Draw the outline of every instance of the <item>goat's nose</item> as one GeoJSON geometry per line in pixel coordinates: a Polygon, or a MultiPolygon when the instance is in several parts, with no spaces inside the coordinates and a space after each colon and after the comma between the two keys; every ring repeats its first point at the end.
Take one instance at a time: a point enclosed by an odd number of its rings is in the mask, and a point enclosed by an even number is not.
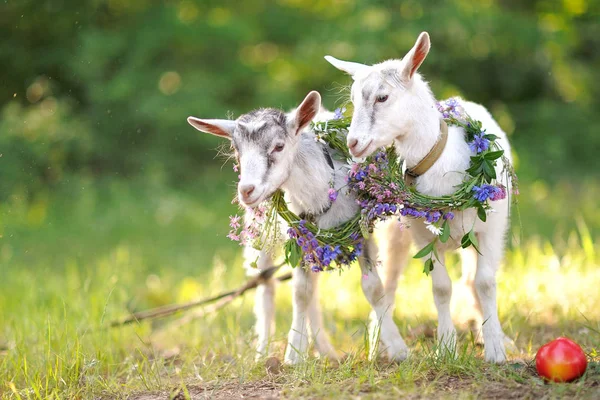
{"type": "Polygon", "coordinates": [[[358,139],[353,138],[351,139],[349,138],[347,142],[347,144],[350,150],[354,149],[356,147],[358,143],[358,139]]]}
{"type": "Polygon", "coordinates": [[[255,185],[251,184],[245,184],[247,185],[242,185],[239,190],[243,198],[247,198],[252,194],[255,189],[255,185]]]}

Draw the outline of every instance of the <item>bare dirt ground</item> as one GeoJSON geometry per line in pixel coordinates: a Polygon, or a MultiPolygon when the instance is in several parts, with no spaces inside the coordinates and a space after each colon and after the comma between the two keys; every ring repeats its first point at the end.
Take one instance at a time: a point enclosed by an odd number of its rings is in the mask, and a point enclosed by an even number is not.
{"type": "MultiPolygon", "coordinates": [[[[140,392],[127,398],[135,400],[151,400],[168,399],[173,400],[196,399],[226,400],[233,399],[259,399],[264,400],[293,398],[298,399],[395,399],[399,398],[408,399],[456,398],[505,400],[518,399],[547,399],[562,398],[585,399],[600,399],[600,364],[592,363],[586,380],[563,384],[548,384],[541,381],[537,376],[534,366],[530,364],[522,366],[518,372],[519,379],[502,379],[484,372],[481,378],[463,377],[459,375],[442,376],[432,373],[427,377],[416,380],[412,386],[400,387],[390,382],[386,382],[386,373],[382,374],[380,382],[374,385],[366,383],[357,387],[355,382],[332,382],[329,389],[327,385],[316,392],[311,387],[310,382],[302,381],[293,382],[283,375],[273,375],[261,380],[241,383],[232,381],[200,385],[191,383],[183,389],[175,388],[170,392],[165,391],[155,392],[140,392]]],[[[515,368],[513,363],[505,368],[515,368]]]]}

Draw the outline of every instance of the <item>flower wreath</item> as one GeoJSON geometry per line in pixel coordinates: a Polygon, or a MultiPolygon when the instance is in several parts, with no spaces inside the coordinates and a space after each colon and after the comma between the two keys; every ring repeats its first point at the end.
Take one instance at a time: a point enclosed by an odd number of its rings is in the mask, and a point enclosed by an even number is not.
{"type": "MultiPolygon", "coordinates": [[[[495,167],[499,158],[503,163],[502,174],[506,175],[506,182],[512,182],[513,192],[518,195],[516,174],[510,162],[496,141],[499,137],[485,132],[480,121],[473,120],[464,110],[455,97],[437,104],[442,117],[448,125],[461,126],[465,131],[465,139],[473,153],[465,178],[453,194],[442,196],[429,196],[418,192],[405,182],[402,170],[402,162],[395,153],[393,146],[372,155],[363,162],[353,164],[347,179],[347,189],[355,194],[362,211],[349,221],[333,229],[319,229],[314,223],[300,218],[288,209],[282,192],[278,191],[268,200],[256,209],[248,211],[247,219],[241,232],[240,216],[230,217],[231,232],[228,237],[259,249],[274,245],[280,231],[278,215],[289,225],[288,236],[284,246],[286,260],[293,268],[301,263],[315,271],[338,269],[348,265],[361,254],[364,239],[371,233],[376,222],[401,215],[421,219],[436,237],[416,254],[414,258],[428,257],[423,270],[427,275],[434,267],[433,256],[437,257],[435,245],[438,240],[444,244],[451,236],[449,221],[454,218],[454,212],[475,208],[479,219],[485,222],[487,212],[493,210],[489,202],[504,199],[507,195],[507,188],[498,182],[495,167]]],[[[334,120],[312,124],[316,139],[328,145],[341,159],[352,160],[345,139],[351,119],[343,116],[341,110],[336,110],[334,120]]],[[[472,246],[479,252],[476,235],[472,229],[461,238],[462,248],[472,246]]],[[[337,193],[330,191],[330,200],[335,201],[337,193]]]]}

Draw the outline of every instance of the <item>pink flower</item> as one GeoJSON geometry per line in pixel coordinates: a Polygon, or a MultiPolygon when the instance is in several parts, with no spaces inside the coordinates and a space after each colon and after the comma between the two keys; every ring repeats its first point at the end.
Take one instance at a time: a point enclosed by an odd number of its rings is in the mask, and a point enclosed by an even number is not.
{"type": "Polygon", "coordinates": [[[233,216],[229,216],[230,222],[230,227],[234,229],[238,229],[240,226],[240,217],[237,215],[233,216]]]}
{"type": "Polygon", "coordinates": [[[233,241],[240,241],[240,236],[235,233],[237,232],[233,231],[230,231],[226,238],[228,238],[233,241]]]}
{"type": "Polygon", "coordinates": [[[233,166],[233,171],[235,172],[239,172],[239,165],[236,163],[234,163],[233,166]]]}

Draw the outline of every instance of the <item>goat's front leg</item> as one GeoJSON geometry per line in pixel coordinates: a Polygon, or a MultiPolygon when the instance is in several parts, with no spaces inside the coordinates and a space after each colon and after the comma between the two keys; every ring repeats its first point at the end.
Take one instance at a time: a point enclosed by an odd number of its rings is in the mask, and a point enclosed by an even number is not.
{"type": "Polygon", "coordinates": [[[502,330],[498,315],[496,285],[496,275],[503,252],[504,232],[502,229],[491,229],[486,232],[479,233],[478,236],[481,253],[478,258],[477,269],[475,277],[475,286],[479,300],[481,304],[483,315],[483,323],[482,328],[484,343],[485,360],[489,362],[498,363],[502,363],[506,361],[505,342],[512,342],[506,336],[502,330]]]}
{"type": "Polygon", "coordinates": [[[408,263],[410,246],[412,241],[410,231],[402,227],[401,223],[397,219],[392,219],[380,223],[375,231],[377,235],[380,249],[379,253],[382,263],[382,267],[380,270],[381,279],[386,293],[393,302],[393,306],[395,306],[395,297],[399,278],[408,263]]]}
{"type": "Polygon", "coordinates": [[[409,350],[406,344],[402,338],[396,325],[393,320],[394,299],[391,295],[387,294],[382,283],[375,265],[375,255],[377,250],[373,239],[369,239],[365,243],[363,255],[359,260],[362,276],[361,284],[364,295],[370,304],[373,310],[370,317],[369,332],[369,359],[375,359],[378,354],[378,339],[380,339],[388,358],[393,361],[404,361],[408,356],[409,350]]]}
{"type": "Polygon", "coordinates": [[[313,282],[309,275],[310,273],[303,266],[299,266],[293,269],[292,282],[292,299],[293,313],[292,326],[288,335],[288,342],[285,354],[284,362],[287,364],[298,364],[307,355],[309,337],[308,336],[308,313],[313,296],[313,282]]]}
{"type": "MultiPolygon", "coordinates": [[[[274,330],[275,304],[274,306],[275,292],[275,280],[269,277],[265,282],[258,285],[255,295],[254,312],[256,320],[255,326],[255,330],[257,337],[256,352],[256,358],[258,359],[267,355],[270,340],[274,330]]],[[[248,275],[254,276],[263,270],[273,266],[271,255],[264,251],[259,251],[247,246],[244,250],[245,267],[248,275]],[[256,262],[257,269],[250,266],[252,262],[256,262]]]]}
{"type": "Polygon", "coordinates": [[[320,274],[316,273],[308,273],[308,277],[312,280],[312,286],[313,294],[308,309],[309,330],[316,349],[319,354],[332,360],[337,360],[340,358],[331,343],[329,337],[324,329],[322,315],[319,300],[319,294],[318,287],[320,274]]]}
{"type": "Polygon", "coordinates": [[[461,278],[458,287],[464,296],[467,308],[466,310],[461,310],[461,314],[463,314],[462,321],[467,322],[472,322],[471,329],[475,342],[479,344],[483,344],[483,337],[481,329],[483,322],[483,316],[480,301],[475,286],[475,277],[477,269],[477,263],[478,259],[476,250],[471,247],[460,250],[461,266],[461,278]]]}
{"type": "Polygon", "coordinates": [[[439,259],[435,259],[434,268],[431,272],[433,297],[438,314],[438,326],[437,330],[438,342],[438,349],[439,353],[448,352],[454,356],[456,352],[456,331],[451,317],[450,304],[452,293],[452,283],[446,269],[444,253],[438,250],[439,259]]]}

